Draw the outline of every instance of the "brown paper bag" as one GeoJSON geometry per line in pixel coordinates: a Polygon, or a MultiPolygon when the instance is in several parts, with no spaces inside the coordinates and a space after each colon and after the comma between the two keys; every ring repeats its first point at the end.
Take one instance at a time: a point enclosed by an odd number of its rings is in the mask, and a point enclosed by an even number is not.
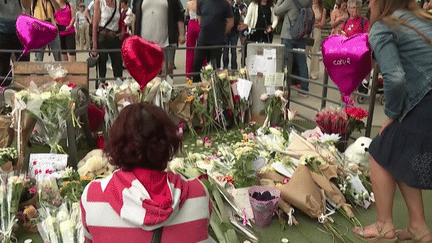
{"type": "Polygon", "coordinates": [[[304,165],[300,164],[295,171],[293,175],[288,183],[283,185],[281,189],[281,198],[292,205],[308,215],[313,218],[317,218],[325,212],[325,199],[323,193],[319,188],[313,179],[308,168],[304,165]]]}
{"type": "Polygon", "coordinates": [[[14,131],[12,127],[11,129],[12,120],[12,116],[0,115],[0,148],[10,147],[10,146],[12,143],[14,135],[14,131]]]}
{"type": "Polygon", "coordinates": [[[289,137],[292,137],[292,141],[291,141],[287,151],[283,153],[286,154],[297,159],[306,154],[309,154],[313,156],[318,156],[320,155],[316,152],[314,147],[305,139],[296,133],[289,137]]]}
{"type": "MultiPolygon", "coordinates": [[[[159,86],[161,83],[161,79],[158,76],[148,83],[153,85],[150,86],[153,87],[149,90],[148,91],[144,101],[147,102],[153,102],[156,96],[158,89],[159,91],[159,86]]],[[[150,87],[147,83],[146,90],[147,92],[147,87],[150,87]]]]}
{"type": "Polygon", "coordinates": [[[328,180],[331,180],[332,178],[336,178],[338,177],[338,173],[339,167],[337,165],[333,165],[323,164],[318,166],[320,170],[328,180]]]}

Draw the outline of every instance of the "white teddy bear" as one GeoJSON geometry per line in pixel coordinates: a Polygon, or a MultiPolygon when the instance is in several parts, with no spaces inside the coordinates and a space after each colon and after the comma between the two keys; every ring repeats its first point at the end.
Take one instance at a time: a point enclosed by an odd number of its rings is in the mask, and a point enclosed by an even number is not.
{"type": "Polygon", "coordinates": [[[106,158],[104,157],[101,149],[97,149],[90,151],[77,165],[80,176],[88,176],[92,178],[93,179],[98,176],[101,175],[107,175],[111,174],[114,170],[116,168],[109,163],[108,162],[106,158]]]}
{"type": "Polygon", "coordinates": [[[351,171],[355,172],[359,169],[364,172],[366,170],[368,170],[369,166],[370,157],[369,152],[369,146],[372,141],[373,140],[367,137],[359,137],[354,143],[349,146],[348,147],[344,153],[346,161],[346,169],[350,169],[351,171]]]}

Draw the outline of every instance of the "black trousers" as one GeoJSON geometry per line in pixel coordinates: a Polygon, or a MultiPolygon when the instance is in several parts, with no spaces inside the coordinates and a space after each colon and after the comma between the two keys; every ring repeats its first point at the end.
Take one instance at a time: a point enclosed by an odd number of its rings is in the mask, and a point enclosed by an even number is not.
{"type": "MultiPolygon", "coordinates": [[[[121,53],[120,51],[114,51],[112,52],[99,52],[99,78],[105,78],[107,70],[106,64],[108,59],[108,55],[110,56],[112,63],[114,77],[118,78],[122,77],[123,73],[123,63],[121,53]]],[[[122,42],[118,36],[98,35],[98,49],[121,49],[122,42]]]]}
{"type": "MultiPolygon", "coordinates": [[[[204,62],[207,57],[207,62],[212,64],[215,63],[216,67],[213,67],[217,69],[221,67],[221,62],[222,48],[207,48],[205,49],[196,49],[195,52],[194,60],[193,65],[193,72],[200,72],[204,62]]],[[[199,82],[202,80],[201,79],[200,75],[195,75],[193,78],[193,82],[199,82]]],[[[197,46],[205,46],[210,47],[213,45],[209,44],[203,44],[197,46]]]]}
{"type": "MultiPolygon", "coordinates": [[[[17,36],[16,33],[8,34],[4,34],[0,33],[0,75],[1,77],[5,77],[11,69],[10,60],[12,52],[5,53],[7,52],[2,52],[2,50],[23,50],[24,48],[17,36]]],[[[4,78],[0,78],[0,83],[2,87],[8,86],[11,82],[12,80],[11,75],[2,85],[1,83],[4,78]]],[[[28,54],[23,56],[22,56],[19,61],[29,61],[30,59],[30,55],[28,54]]],[[[14,54],[17,58],[23,53],[19,52],[18,52],[14,54]]]]}

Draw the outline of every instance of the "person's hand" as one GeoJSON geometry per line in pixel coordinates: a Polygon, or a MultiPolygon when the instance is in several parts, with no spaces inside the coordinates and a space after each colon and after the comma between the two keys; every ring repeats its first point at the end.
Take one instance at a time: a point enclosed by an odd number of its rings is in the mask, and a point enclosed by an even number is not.
{"type": "Polygon", "coordinates": [[[247,24],[243,23],[241,24],[239,24],[237,29],[240,31],[242,31],[246,29],[248,27],[247,24]]]}
{"type": "Polygon", "coordinates": [[[178,40],[179,44],[184,44],[186,42],[185,35],[184,34],[180,34],[178,40]]]}
{"type": "Polygon", "coordinates": [[[97,57],[98,56],[97,47],[93,47],[92,52],[91,50],[90,54],[92,57],[97,57]]]}
{"type": "Polygon", "coordinates": [[[273,28],[271,26],[267,27],[267,31],[266,29],[267,33],[271,33],[273,30],[274,29],[273,28]]]}
{"type": "Polygon", "coordinates": [[[381,136],[385,130],[389,125],[393,123],[394,120],[390,118],[387,118],[384,122],[380,129],[379,134],[381,136]]]}
{"type": "Polygon", "coordinates": [[[71,29],[73,27],[71,26],[67,26],[65,29],[65,31],[67,31],[71,29]]]}

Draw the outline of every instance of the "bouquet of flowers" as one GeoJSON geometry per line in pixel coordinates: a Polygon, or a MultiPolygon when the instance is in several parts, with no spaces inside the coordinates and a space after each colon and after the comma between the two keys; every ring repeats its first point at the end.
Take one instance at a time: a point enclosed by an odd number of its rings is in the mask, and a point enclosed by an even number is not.
{"type": "Polygon", "coordinates": [[[8,171],[10,170],[6,169],[4,168],[6,167],[12,169],[13,166],[17,166],[18,158],[18,152],[15,148],[11,147],[6,147],[8,148],[0,148],[0,166],[3,170],[8,171]]]}
{"type": "Polygon", "coordinates": [[[288,112],[286,108],[286,106],[288,103],[287,99],[285,99],[284,94],[284,92],[280,90],[277,90],[274,95],[274,96],[270,98],[269,94],[265,93],[261,95],[260,99],[267,102],[266,108],[259,113],[266,116],[266,118],[263,124],[263,127],[267,127],[270,126],[272,119],[276,118],[277,119],[281,117],[283,115],[286,120],[288,117],[288,112]],[[266,100],[270,99],[269,101],[266,100]]]}
{"type": "Polygon", "coordinates": [[[8,174],[2,173],[0,176],[0,226],[1,234],[3,238],[2,243],[10,243],[12,236],[12,228],[17,221],[16,216],[17,213],[21,195],[23,188],[24,180],[23,175],[16,175],[12,172],[8,174]]]}
{"type": "Polygon", "coordinates": [[[67,201],[71,203],[79,203],[80,199],[85,187],[86,187],[89,182],[90,184],[91,178],[88,176],[80,176],[80,175],[77,170],[73,169],[70,166],[63,171],[62,176],[59,181],[60,186],[61,185],[60,189],[60,193],[63,198],[67,201]]]}
{"type": "Polygon", "coordinates": [[[314,120],[323,133],[332,134],[350,135],[355,130],[359,131],[366,127],[362,119],[368,116],[368,111],[357,107],[351,107],[346,109],[334,108],[330,108],[324,109],[317,113],[314,120]]]}
{"type": "Polygon", "coordinates": [[[20,107],[25,107],[29,114],[40,122],[42,129],[40,136],[42,142],[49,145],[51,149],[50,152],[55,153],[59,152],[66,153],[59,144],[60,139],[67,128],[66,120],[71,116],[74,124],[80,126],[76,119],[74,112],[75,104],[71,97],[71,91],[77,85],[71,84],[59,84],[52,82],[38,88],[31,84],[29,89],[20,91],[15,94],[15,101],[18,102],[20,107]]]}
{"type": "Polygon", "coordinates": [[[60,207],[56,208],[47,206],[43,206],[38,209],[39,217],[41,221],[38,225],[38,229],[41,236],[44,242],[59,243],[84,243],[84,235],[83,226],[81,222],[81,218],[80,207],[79,202],[74,203],[70,203],[64,202],[60,207]]]}

